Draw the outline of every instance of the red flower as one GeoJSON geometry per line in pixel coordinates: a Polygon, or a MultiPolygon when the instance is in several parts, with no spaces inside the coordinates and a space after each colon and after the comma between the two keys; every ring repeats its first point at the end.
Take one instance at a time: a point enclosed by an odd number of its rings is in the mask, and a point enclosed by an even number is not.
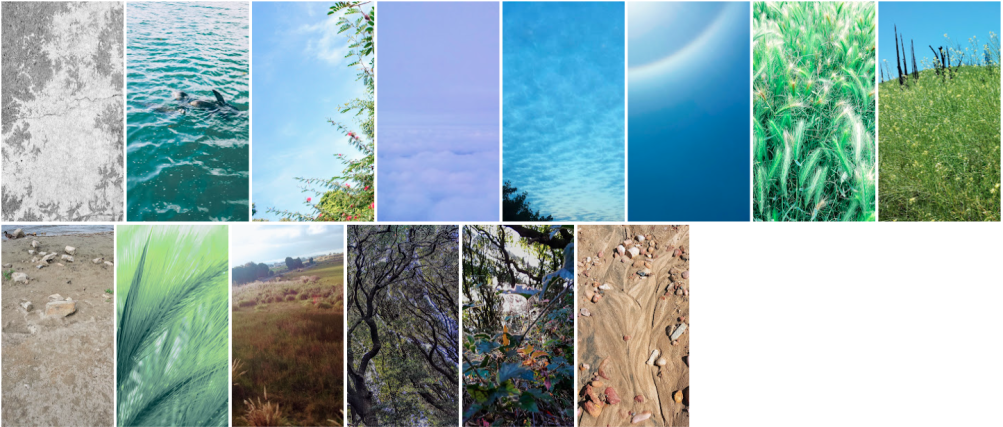
{"type": "Polygon", "coordinates": [[[306,202],[311,202],[312,198],[310,197],[309,196],[306,200],[308,201],[306,202]]]}
{"type": "Polygon", "coordinates": [[[365,186],[364,189],[366,191],[370,190],[369,189],[369,186],[365,186]]]}
{"type": "Polygon", "coordinates": [[[371,209],[375,209],[374,208],[375,203],[373,202],[372,202],[369,208],[371,209]]]}
{"type": "Polygon", "coordinates": [[[350,188],[350,184],[346,184],[345,186],[346,188],[350,188]]]}
{"type": "Polygon", "coordinates": [[[352,220],[352,216],[350,214],[347,218],[348,220],[352,220]]]}

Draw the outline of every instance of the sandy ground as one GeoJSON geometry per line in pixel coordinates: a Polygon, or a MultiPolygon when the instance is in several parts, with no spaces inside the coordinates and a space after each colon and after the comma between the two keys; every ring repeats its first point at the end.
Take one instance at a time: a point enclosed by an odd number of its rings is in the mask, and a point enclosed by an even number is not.
{"type": "Polygon", "coordinates": [[[90,260],[100,257],[113,262],[113,233],[25,238],[2,242],[2,263],[28,275],[28,285],[4,280],[2,287],[2,348],[3,375],[2,394],[2,426],[112,426],[114,378],[113,353],[114,327],[114,297],[104,291],[113,288],[114,267],[93,264],[90,260]],[[28,253],[32,239],[41,242],[41,251],[62,253],[66,245],[77,247],[74,263],[54,259],[48,267],[39,270],[28,253]],[[57,293],[77,301],[75,313],[63,318],[43,318],[48,296],[57,293]],[[27,299],[35,305],[31,312],[25,312],[19,304],[27,299]]]}
{"type": "Polygon", "coordinates": [[[594,378],[603,384],[593,388],[595,397],[602,401],[607,387],[612,387],[622,401],[616,404],[606,404],[596,418],[583,409],[579,415],[579,426],[629,426],[633,416],[650,410],[651,417],[636,424],[640,426],[688,426],[689,419],[689,226],[644,225],[630,226],[604,226],[578,226],[577,307],[589,311],[589,317],[580,312],[578,320],[579,408],[585,408],[588,386],[594,378]],[[641,254],[633,259],[616,254],[617,248],[629,239],[633,246],[652,254],[651,258],[641,254]],[[658,349],[665,366],[646,364],[652,351],[658,349]],[[688,326],[673,346],[669,335],[684,322],[688,326]],[[608,378],[599,377],[599,368],[607,358],[603,371],[608,378]],[[650,269],[649,277],[640,277],[637,272],[650,269]],[[589,294],[602,294],[596,303],[590,299],[589,294]],[[677,403],[674,398],[678,390],[683,402],[677,403]],[[638,242],[637,235],[646,235],[643,243],[638,242]],[[609,289],[598,289],[603,285],[609,285],[609,289]]]}

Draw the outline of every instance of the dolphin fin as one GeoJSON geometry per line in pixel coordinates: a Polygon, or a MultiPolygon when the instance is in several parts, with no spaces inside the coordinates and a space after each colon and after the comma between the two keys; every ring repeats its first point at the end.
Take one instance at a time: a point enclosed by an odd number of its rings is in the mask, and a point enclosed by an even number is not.
{"type": "Polygon", "coordinates": [[[213,93],[216,99],[219,104],[223,105],[227,104],[223,97],[218,91],[214,90],[212,90],[213,93]]]}

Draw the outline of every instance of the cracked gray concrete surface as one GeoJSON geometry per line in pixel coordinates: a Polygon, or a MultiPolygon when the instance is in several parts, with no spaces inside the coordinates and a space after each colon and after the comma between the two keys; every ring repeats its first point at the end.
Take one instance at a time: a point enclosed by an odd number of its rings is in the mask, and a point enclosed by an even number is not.
{"type": "Polygon", "coordinates": [[[122,2],[2,2],[2,163],[2,218],[6,221],[122,221],[124,189],[124,143],[123,50],[124,10],[122,2]]]}

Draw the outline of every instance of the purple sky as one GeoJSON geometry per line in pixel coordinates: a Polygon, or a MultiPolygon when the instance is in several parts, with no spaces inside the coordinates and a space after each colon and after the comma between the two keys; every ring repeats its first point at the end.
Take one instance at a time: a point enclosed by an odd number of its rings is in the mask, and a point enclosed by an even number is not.
{"type": "Polygon", "coordinates": [[[377,200],[379,221],[497,221],[499,208],[499,3],[445,2],[430,3],[386,2],[379,5],[377,84],[378,127],[377,132],[378,179],[377,200]]]}

